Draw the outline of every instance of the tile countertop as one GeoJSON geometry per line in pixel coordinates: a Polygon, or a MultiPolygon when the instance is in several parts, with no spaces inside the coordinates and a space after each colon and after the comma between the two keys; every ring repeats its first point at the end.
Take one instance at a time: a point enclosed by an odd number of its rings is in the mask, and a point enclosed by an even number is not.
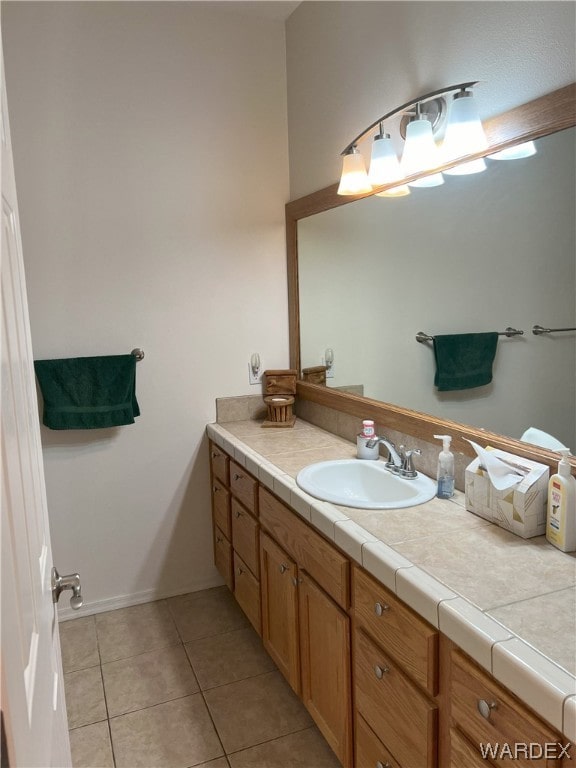
{"type": "Polygon", "coordinates": [[[524,540],[465,510],[463,493],[457,491],[452,500],[436,500],[407,509],[372,511],[334,505],[316,499],[299,488],[294,480],[301,468],[318,461],[356,457],[354,444],[299,419],[293,429],[261,429],[261,421],[239,421],[207,425],[208,436],[293,509],[455,643],[569,739],[576,742],[576,558],[552,547],[543,536],[524,540]]]}

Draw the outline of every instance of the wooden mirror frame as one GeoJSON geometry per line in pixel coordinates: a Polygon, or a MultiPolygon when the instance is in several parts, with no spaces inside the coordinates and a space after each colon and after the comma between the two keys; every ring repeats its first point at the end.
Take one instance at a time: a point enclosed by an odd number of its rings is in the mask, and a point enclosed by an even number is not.
{"type": "MultiPolygon", "coordinates": [[[[453,450],[474,457],[475,453],[466,438],[544,463],[556,469],[558,458],[557,453],[489,431],[376,400],[347,393],[299,380],[297,384],[297,397],[361,418],[369,418],[392,429],[432,443],[434,434],[453,434],[453,450]]],[[[576,82],[483,122],[490,147],[484,152],[444,165],[441,169],[531,140],[576,126],[576,82]]],[[[301,371],[298,253],[297,223],[301,219],[370,196],[393,185],[381,186],[366,194],[342,197],[337,194],[337,183],[288,203],[285,208],[288,281],[289,317],[290,368],[301,371]]],[[[572,473],[576,475],[576,458],[572,458],[572,473]]],[[[576,453],[576,444],[570,449],[576,453]]]]}

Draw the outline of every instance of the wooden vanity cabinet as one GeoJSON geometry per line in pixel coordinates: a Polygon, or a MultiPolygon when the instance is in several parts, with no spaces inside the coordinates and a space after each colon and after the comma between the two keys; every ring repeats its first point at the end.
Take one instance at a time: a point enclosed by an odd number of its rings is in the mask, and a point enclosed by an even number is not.
{"type": "Polygon", "coordinates": [[[210,453],[214,553],[215,564],[226,584],[233,592],[238,603],[257,632],[261,636],[261,605],[259,571],[259,534],[257,494],[258,481],[241,466],[211,442],[210,453]]]}
{"type": "Polygon", "coordinates": [[[378,582],[357,566],[353,566],[354,662],[354,691],[356,714],[355,736],[356,740],[357,768],[371,768],[370,764],[363,765],[360,761],[362,755],[372,755],[381,748],[382,756],[377,759],[383,765],[387,763],[405,768],[435,768],[438,763],[438,703],[431,698],[438,693],[438,631],[418,616],[378,582]]]}
{"type": "Polygon", "coordinates": [[[348,767],[353,765],[350,640],[350,619],[346,611],[334,600],[333,595],[346,604],[348,593],[349,560],[263,487],[259,488],[260,523],[266,532],[261,534],[262,636],[264,645],[291,686],[300,697],[326,740],[342,764],[348,767]],[[314,577],[307,571],[308,566],[314,571],[314,577]]]}
{"type": "MultiPolygon", "coordinates": [[[[452,724],[450,743],[450,765],[457,765],[466,747],[478,759],[478,763],[486,764],[486,760],[482,758],[481,745],[508,745],[513,751],[516,745],[545,745],[566,744],[567,740],[543,721],[460,650],[453,646],[450,653],[449,688],[450,715],[452,724]]],[[[571,764],[576,755],[572,746],[570,759],[557,759],[552,755],[539,757],[539,748],[530,756],[519,751],[513,762],[520,768],[557,768],[561,765],[571,764]]],[[[511,757],[505,753],[500,758],[489,754],[490,763],[499,766],[509,765],[511,757]]]]}

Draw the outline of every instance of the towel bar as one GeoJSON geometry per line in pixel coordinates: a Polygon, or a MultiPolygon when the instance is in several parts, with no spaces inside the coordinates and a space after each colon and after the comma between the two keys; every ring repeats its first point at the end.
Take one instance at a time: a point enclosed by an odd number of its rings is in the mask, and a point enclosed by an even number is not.
{"type": "Polygon", "coordinates": [[[540,335],[559,332],[567,332],[576,331],[576,328],[545,328],[539,325],[534,325],[532,331],[533,335],[540,335]]]}
{"type": "Polygon", "coordinates": [[[145,355],[143,350],[139,348],[134,348],[131,352],[131,354],[135,357],[136,357],[137,361],[141,361],[144,357],[145,355]]]}
{"type": "MultiPolygon", "coordinates": [[[[519,330],[511,327],[507,327],[504,332],[498,332],[498,335],[501,336],[511,337],[524,334],[524,330],[519,330]]],[[[433,341],[435,337],[420,331],[415,336],[417,342],[422,343],[429,341],[433,341]]]]}

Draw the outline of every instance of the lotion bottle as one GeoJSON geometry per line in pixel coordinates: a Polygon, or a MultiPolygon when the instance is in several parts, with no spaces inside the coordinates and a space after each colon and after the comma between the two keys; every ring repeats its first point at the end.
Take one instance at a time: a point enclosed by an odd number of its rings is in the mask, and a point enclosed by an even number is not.
{"type": "Polygon", "coordinates": [[[546,536],[549,542],[564,552],[576,551],[576,480],[571,474],[571,466],[569,460],[570,450],[560,450],[562,457],[558,465],[558,472],[552,475],[549,480],[548,489],[546,536]]]}
{"type": "Polygon", "coordinates": [[[373,420],[364,419],[362,423],[362,430],[357,436],[357,458],[364,460],[379,460],[379,447],[376,443],[371,449],[367,445],[368,441],[375,438],[375,426],[373,420]]]}
{"type": "Polygon", "coordinates": [[[434,435],[434,438],[443,441],[443,448],[438,457],[437,474],[437,497],[443,499],[450,499],[454,494],[454,456],[450,449],[452,437],[447,435],[434,435]]]}

